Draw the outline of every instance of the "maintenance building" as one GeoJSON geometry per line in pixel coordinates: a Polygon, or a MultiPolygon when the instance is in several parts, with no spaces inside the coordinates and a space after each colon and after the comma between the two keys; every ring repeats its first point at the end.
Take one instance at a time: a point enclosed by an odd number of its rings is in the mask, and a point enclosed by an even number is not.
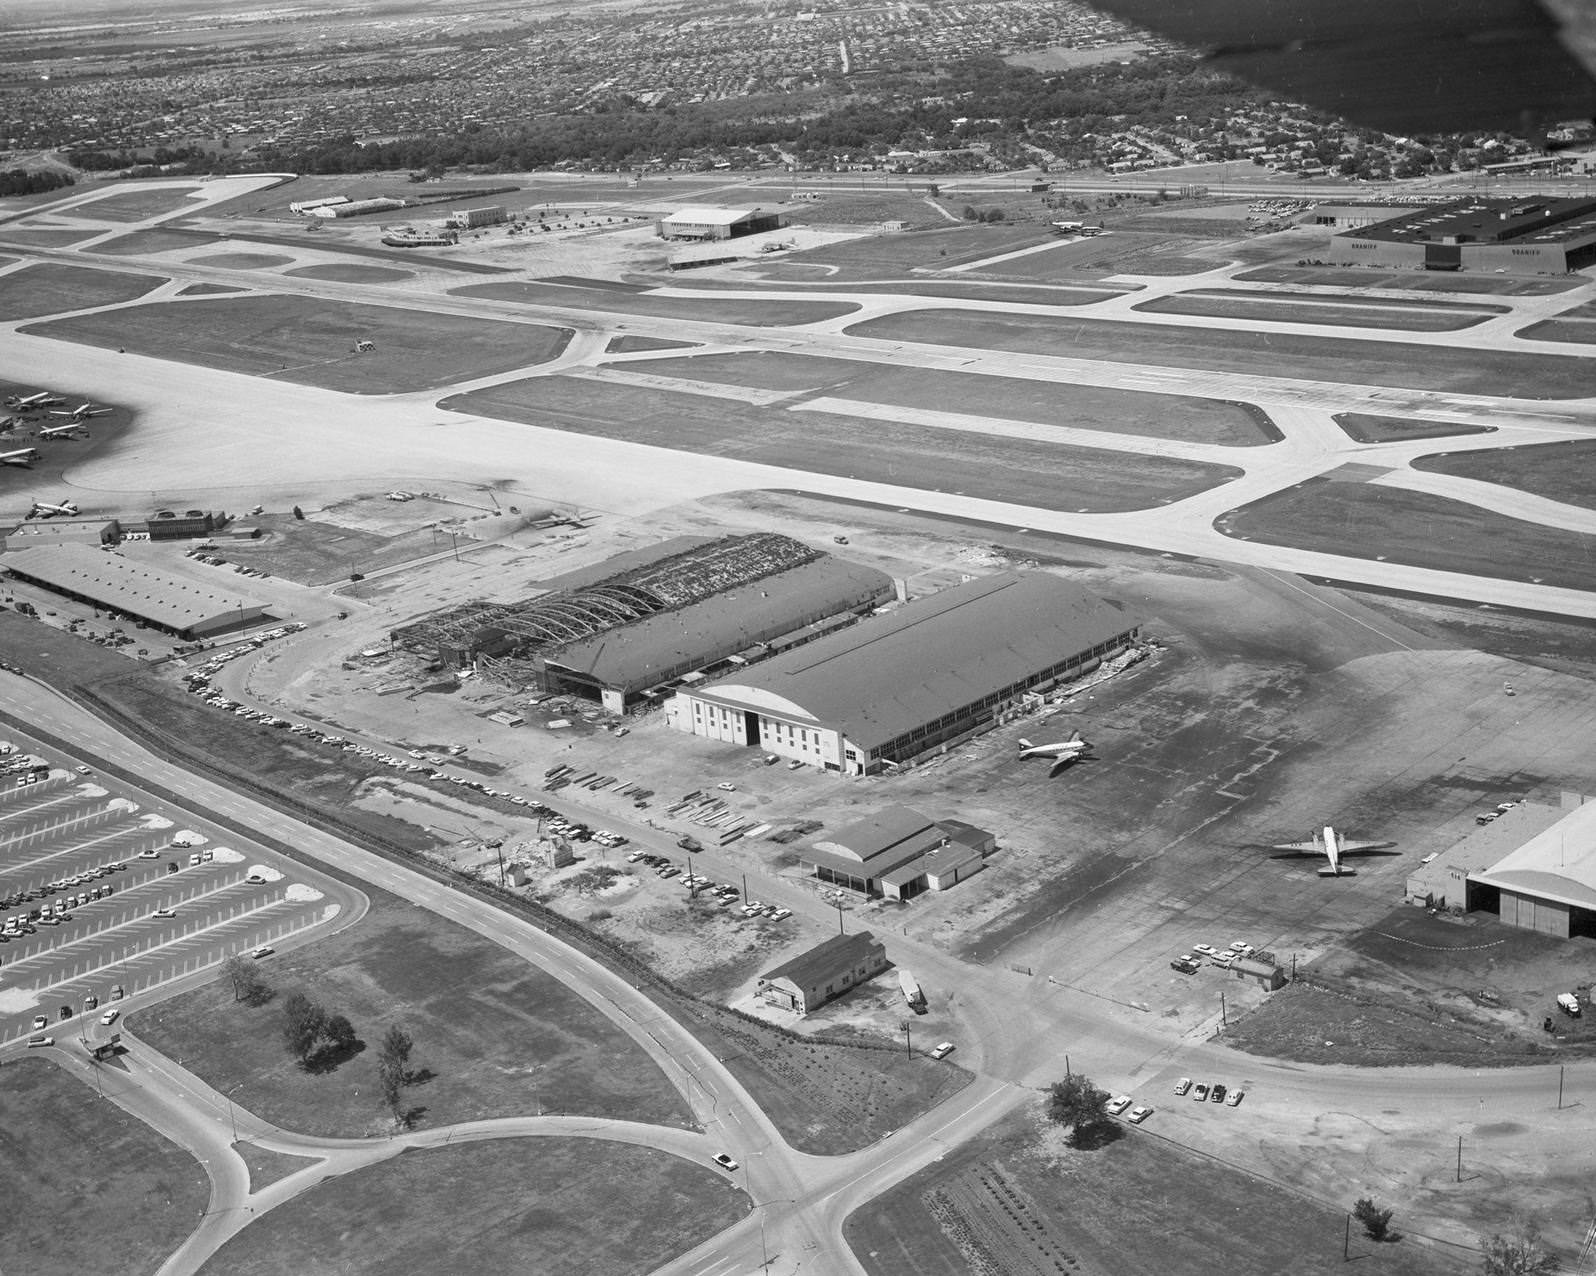
{"type": "Polygon", "coordinates": [[[855,822],[800,854],[800,865],[821,881],[867,895],[905,901],[927,890],[944,890],[980,870],[985,856],[997,849],[995,835],[958,820],[934,821],[907,806],[895,805],[855,822]]]}
{"type": "Polygon", "coordinates": [[[702,206],[688,206],[656,222],[656,232],[661,238],[669,240],[724,240],[780,229],[786,224],[781,212],[766,212],[759,209],[736,209],[702,206]]]}
{"type": "Polygon", "coordinates": [[[1097,669],[1102,661],[1125,651],[1140,638],[1140,622],[1077,584],[1043,572],[1005,572],[964,582],[709,684],[680,688],[667,707],[667,724],[682,731],[858,776],[900,766],[933,750],[945,751],[1052,689],[1097,669]]]}
{"type": "Polygon", "coordinates": [[[190,641],[244,626],[265,614],[267,604],[244,596],[199,585],[131,561],[120,555],[77,543],[29,548],[4,554],[0,566],[16,578],[190,641]]]}
{"type": "Polygon", "coordinates": [[[1512,198],[1468,196],[1403,212],[1398,216],[1338,233],[1330,241],[1329,255],[1334,264],[1416,268],[1435,271],[1504,271],[1510,273],[1564,274],[1596,263],[1596,199],[1527,195],[1512,198]]]}
{"type": "Polygon", "coordinates": [[[804,1015],[877,975],[889,965],[883,944],[867,931],[833,936],[811,949],[758,977],[756,994],[768,1004],[804,1015]]]}

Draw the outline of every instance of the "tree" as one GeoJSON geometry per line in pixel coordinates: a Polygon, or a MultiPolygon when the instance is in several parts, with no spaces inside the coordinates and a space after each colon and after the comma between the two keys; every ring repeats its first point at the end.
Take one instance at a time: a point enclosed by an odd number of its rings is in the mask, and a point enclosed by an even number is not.
{"type": "Polygon", "coordinates": [[[235,955],[224,964],[224,971],[231,980],[236,1001],[243,1001],[251,1005],[258,1005],[270,999],[272,990],[255,963],[244,955],[235,955]]]}
{"type": "Polygon", "coordinates": [[[327,1014],[324,1008],[313,1002],[302,993],[296,992],[288,997],[285,1003],[282,1030],[286,1048],[301,1064],[305,1063],[318,1046],[327,1024],[327,1014]]]}
{"type": "Polygon", "coordinates": [[[1074,1074],[1065,1079],[1054,1083],[1049,1092],[1047,1114],[1053,1122],[1071,1127],[1071,1141],[1079,1140],[1082,1135],[1108,1122],[1106,1105],[1110,1097],[1107,1092],[1097,1088],[1085,1076],[1074,1074]]]}
{"type": "Polygon", "coordinates": [[[305,516],[301,508],[297,505],[295,505],[292,510],[293,517],[297,520],[304,520],[305,516]]]}
{"type": "Polygon", "coordinates": [[[1368,1237],[1378,1242],[1389,1238],[1389,1223],[1392,1216],[1392,1210],[1379,1210],[1371,1198],[1361,1198],[1355,1203],[1353,1214],[1359,1223],[1363,1226],[1368,1237]]]}
{"type": "Polygon", "coordinates": [[[328,1017],[324,1023],[322,1033],[328,1049],[338,1052],[351,1050],[358,1040],[356,1032],[350,1020],[345,1016],[339,1014],[328,1017]]]}
{"type": "Polygon", "coordinates": [[[1540,1229],[1536,1219],[1516,1212],[1510,1219],[1508,1234],[1496,1233],[1482,1243],[1484,1276],[1549,1276],[1557,1271],[1560,1265],[1556,1257],[1547,1253],[1542,1247],[1540,1229]]]}
{"type": "Polygon", "coordinates": [[[407,1065],[413,1046],[412,1037],[398,1024],[390,1027],[384,1035],[380,1048],[378,1064],[379,1081],[384,1102],[397,1120],[401,1119],[401,1093],[409,1078],[407,1065]]]}

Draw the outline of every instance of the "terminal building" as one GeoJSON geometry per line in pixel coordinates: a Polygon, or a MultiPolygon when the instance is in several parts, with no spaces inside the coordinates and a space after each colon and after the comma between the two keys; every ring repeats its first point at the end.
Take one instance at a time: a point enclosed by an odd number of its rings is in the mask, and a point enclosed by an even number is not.
{"type": "Polygon", "coordinates": [[[892,806],[845,827],[800,855],[800,864],[821,881],[866,895],[896,900],[909,899],[927,890],[942,891],[979,871],[986,856],[996,850],[995,835],[958,820],[935,821],[906,806],[892,806]]]}
{"type": "Polygon", "coordinates": [[[506,211],[503,206],[487,206],[478,208],[457,210],[450,213],[446,223],[451,227],[459,229],[470,229],[503,223],[507,220],[506,211]]]}
{"type": "Polygon", "coordinates": [[[1103,660],[1125,652],[1140,637],[1140,622],[1077,584],[1043,572],[1007,572],[970,580],[714,681],[679,689],[667,708],[668,724],[682,731],[857,776],[897,767],[933,750],[946,750],[1056,687],[1097,669],[1103,660]]]}
{"type": "Polygon", "coordinates": [[[1506,924],[1561,938],[1596,937],[1596,803],[1567,793],[1560,804],[1521,801],[1494,821],[1414,870],[1408,878],[1406,896],[1410,903],[1440,909],[1494,913],[1506,924]]]}
{"type": "Polygon", "coordinates": [[[1329,251],[1332,264],[1393,267],[1439,271],[1505,271],[1511,273],[1565,274],[1596,263],[1596,199],[1531,196],[1508,198],[1469,196],[1411,209],[1361,225],[1360,210],[1326,206],[1315,209],[1315,219],[1322,224],[1352,225],[1331,238],[1329,251]]]}
{"type": "Polygon", "coordinates": [[[484,677],[514,687],[589,697],[617,713],[660,702],[681,682],[696,682],[806,644],[854,621],[897,596],[895,582],[882,571],[842,560],[783,535],[761,533],[720,538],[681,537],[545,582],[545,592],[516,603],[474,602],[436,614],[392,632],[396,646],[430,656],[447,667],[471,667],[484,677]]]}
{"type": "Polygon", "coordinates": [[[117,554],[77,544],[33,547],[5,554],[0,564],[12,577],[191,641],[239,628],[262,617],[267,604],[244,596],[211,588],[135,563],[117,554]]]}
{"type": "Polygon", "coordinates": [[[656,232],[663,239],[704,241],[725,240],[780,229],[786,224],[780,212],[765,212],[760,209],[735,209],[701,206],[683,208],[656,222],[656,232]]]}

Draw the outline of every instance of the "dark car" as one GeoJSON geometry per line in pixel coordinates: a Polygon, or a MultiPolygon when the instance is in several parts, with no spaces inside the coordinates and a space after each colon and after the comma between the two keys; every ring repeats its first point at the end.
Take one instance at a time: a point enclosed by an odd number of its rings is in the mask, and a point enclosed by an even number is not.
{"type": "Polygon", "coordinates": [[[1225,1099],[1227,1091],[1225,1085],[1216,1082],[1212,1087],[1210,1094],[1211,1101],[1217,1103],[1223,1103],[1225,1099]]]}

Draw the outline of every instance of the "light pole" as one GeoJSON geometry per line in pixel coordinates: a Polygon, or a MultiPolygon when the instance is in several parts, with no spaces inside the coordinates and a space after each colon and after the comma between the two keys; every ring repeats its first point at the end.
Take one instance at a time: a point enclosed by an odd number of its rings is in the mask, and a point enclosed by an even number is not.
{"type": "Polygon", "coordinates": [[[223,1093],[223,1097],[227,1103],[232,1129],[233,1143],[239,1142],[239,1138],[236,1117],[236,1109],[231,1100],[231,1094],[246,1082],[240,1081],[223,1093]]]}

